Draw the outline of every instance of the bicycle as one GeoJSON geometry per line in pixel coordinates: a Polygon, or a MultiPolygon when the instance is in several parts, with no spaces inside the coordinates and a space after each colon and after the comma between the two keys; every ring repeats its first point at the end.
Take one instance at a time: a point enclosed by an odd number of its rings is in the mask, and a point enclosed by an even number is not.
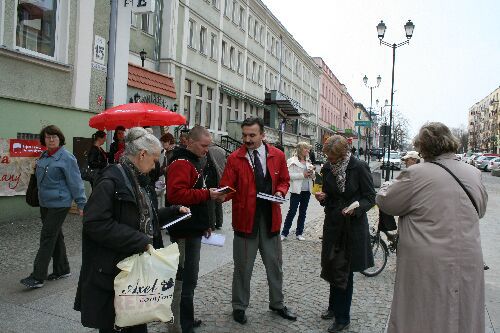
{"type": "Polygon", "coordinates": [[[376,276],[382,272],[385,267],[387,263],[387,259],[389,255],[389,251],[396,254],[398,239],[399,239],[398,234],[394,234],[394,240],[392,241],[388,240],[389,244],[386,243],[381,237],[380,233],[379,224],[375,230],[375,226],[371,227],[370,237],[370,241],[374,258],[374,266],[368,268],[360,273],[368,277],[372,277],[376,276]]]}

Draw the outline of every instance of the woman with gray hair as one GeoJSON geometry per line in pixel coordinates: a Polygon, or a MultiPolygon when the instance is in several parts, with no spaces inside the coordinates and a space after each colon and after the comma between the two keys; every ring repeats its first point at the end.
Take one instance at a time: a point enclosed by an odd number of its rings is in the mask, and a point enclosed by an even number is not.
{"type": "MultiPolygon", "coordinates": [[[[188,207],[174,206],[157,210],[152,203],[152,194],[147,190],[144,176],[154,168],[161,149],[160,141],[152,134],[142,128],[136,127],[127,131],[125,139],[125,151],[119,163],[107,167],[95,182],[93,191],[85,208],[83,221],[82,240],[82,263],[74,309],[81,312],[81,320],[84,327],[98,328],[100,333],[116,332],[114,327],[115,311],[113,303],[114,295],[114,278],[120,271],[115,265],[125,258],[137,253],[142,253],[152,244],[156,247],[162,246],[161,235],[161,226],[167,223],[170,218],[179,213],[189,212],[188,207]]],[[[121,333],[140,333],[147,332],[146,324],[121,329],[121,333]]]]}
{"type": "Polygon", "coordinates": [[[373,265],[374,261],[370,241],[367,213],[374,205],[375,199],[375,191],[370,170],[367,164],[351,155],[347,139],[339,135],[333,135],[324,144],[323,150],[328,160],[321,172],[323,179],[322,191],[314,194],[324,208],[325,216],[323,228],[321,259],[321,277],[330,283],[329,308],[320,316],[324,319],[335,319],[329,328],[327,332],[339,332],[348,328],[350,323],[350,310],[353,291],[353,272],[360,272],[373,265]]]}
{"type": "Polygon", "coordinates": [[[299,215],[297,220],[296,235],[296,240],[305,240],[303,235],[305,219],[313,184],[313,178],[315,174],[313,166],[308,159],[311,146],[306,142],[298,142],[295,155],[287,160],[287,165],[290,176],[290,204],[281,235],[281,240],[285,240],[289,233],[290,228],[298,208],[299,210],[299,215]]]}
{"type": "Polygon", "coordinates": [[[402,332],[406,333],[423,332],[457,333],[484,332],[485,328],[484,313],[484,283],[483,260],[480,240],[479,219],[484,216],[488,197],[481,179],[481,172],[475,168],[456,159],[455,153],[460,144],[445,124],[433,122],[423,125],[413,143],[425,161],[406,169],[390,184],[383,184],[376,198],[377,205],[390,215],[399,216],[399,236],[396,278],[391,312],[387,332],[392,333],[402,332]]]}

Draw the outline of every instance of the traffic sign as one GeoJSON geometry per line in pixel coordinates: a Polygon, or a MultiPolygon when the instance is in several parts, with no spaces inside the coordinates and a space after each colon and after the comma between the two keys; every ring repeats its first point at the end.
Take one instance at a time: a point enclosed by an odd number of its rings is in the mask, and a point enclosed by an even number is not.
{"type": "Polygon", "coordinates": [[[371,121],[367,121],[363,120],[364,121],[355,121],[355,126],[370,127],[371,127],[371,123],[372,123],[371,121]]]}

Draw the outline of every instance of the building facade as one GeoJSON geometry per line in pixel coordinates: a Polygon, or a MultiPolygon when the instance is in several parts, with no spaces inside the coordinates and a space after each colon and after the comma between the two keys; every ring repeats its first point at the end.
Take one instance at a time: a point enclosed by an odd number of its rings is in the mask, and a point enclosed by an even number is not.
{"type": "Polygon", "coordinates": [[[500,120],[499,109],[500,87],[498,87],[484,98],[476,103],[469,109],[468,116],[468,150],[472,152],[479,152],[500,154],[500,120]]]}
{"type": "Polygon", "coordinates": [[[279,129],[284,129],[281,139],[285,145],[292,145],[302,139],[315,139],[318,103],[319,70],[312,59],[293,38],[262,2],[257,0],[191,0],[186,2],[174,1],[165,1],[162,16],[163,25],[161,31],[160,71],[175,78],[180,112],[186,116],[189,127],[198,124],[206,127],[218,137],[228,135],[239,140],[239,122],[250,116],[262,117],[268,129],[267,137],[270,142],[279,142],[279,129]],[[279,107],[265,103],[267,93],[274,92],[273,96],[286,99],[297,111],[292,119],[279,107]]]}
{"type": "Polygon", "coordinates": [[[353,100],[347,91],[347,89],[338,79],[321,57],[314,57],[313,59],[321,70],[320,83],[320,98],[318,111],[319,115],[318,120],[318,125],[319,137],[322,142],[332,134],[340,134],[349,135],[353,133],[354,113],[354,105],[353,100]]]}

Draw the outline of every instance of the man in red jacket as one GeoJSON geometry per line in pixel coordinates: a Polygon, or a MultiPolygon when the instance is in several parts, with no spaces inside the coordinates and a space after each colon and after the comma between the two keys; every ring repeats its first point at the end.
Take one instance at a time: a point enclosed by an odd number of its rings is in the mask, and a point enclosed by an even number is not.
{"type": "Polygon", "coordinates": [[[232,288],[233,319],[243,325],[247,322],[245,311],[249,304],[250,292],[250,283],[253,267],[258,249],[266,269],[269,287],[270,309],[276,312],[282,317],[289,320],[296,320],[296,316],[283,303],[282,280],[282,264],[281,241],[279,235],[281,224],[281,209],[280,204],[266,200],[257,198],[257,193],[264,193],[281,197],[285,196],[288,190],[290,180],[285,157],[283,152],[263,142],[264,136],[264,126],[261,118],[248,118],[241,125],[244,145],[229,156],[221,181],[220,186],[229,186],[235,189],[235,193],[228,195],[227,199],[232,199],[232,223],[234,231],[233,251],[234,269],[232,288]]]}
{"type": "Polygon", "coordinates": [[[174,291],[173,307],[175,320],[174,327],[178,328],[177,320],[180,316],[180,325],[183,333],[193,333],[193,328],[200,325],[201,321],[194,319],[194,312],[193,299],[198,277],[201,242],[201,235],[209,236],[211,232],[208,216],[208,201],[212,199],[216,200],[222,198],[222,194],[216,192],[212,189],[207,189],[205,185],[199,158],[206,155],[212,140],[209,132],[204,127],[196,126],[189,131],[186,148],[180,147],[174,150],[167,174],[167,199],[170,204],[189,206],[192,215],[190,219],[181,221],[169,228],[169,233],[173,241],[178,244],[180,253],[179,264],[174,291]],[[181,284],[182,286],[180,298],[180,315],[177,313],[178,291],[181,284]]]}

